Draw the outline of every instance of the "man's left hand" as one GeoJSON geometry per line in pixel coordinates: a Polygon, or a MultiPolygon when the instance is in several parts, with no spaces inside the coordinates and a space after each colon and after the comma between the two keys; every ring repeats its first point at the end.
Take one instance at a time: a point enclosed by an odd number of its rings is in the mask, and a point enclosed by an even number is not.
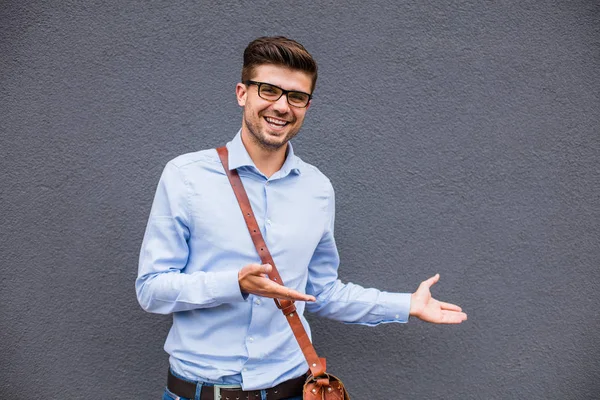
{"type": "Polygon", "coordinates": [[[415,316],[420,319],[427,322],[442,324],[457,324],[467,320],[467,314],[462,311],[461,307],[456,305],[439,301],[433,298],[430,291],[431,286],[439,281],[440,275],[436,275],[421,283],[416,292],[411,295],[410,315],[415,316]]]}

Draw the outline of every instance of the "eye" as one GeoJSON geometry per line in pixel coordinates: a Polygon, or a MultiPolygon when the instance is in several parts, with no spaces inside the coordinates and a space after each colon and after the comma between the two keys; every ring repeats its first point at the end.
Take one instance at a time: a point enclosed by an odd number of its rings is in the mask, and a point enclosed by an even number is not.
{"type": "Polygon", "coordinates": [[[271,85],[266,84],[262,84],[264,85],[261,85],[261,94],[267,95],[270,96],[276,96],[280,94],[281,92],[278,88],[271,85]]]}
{"type": "Polygon", "coordinates": [[[289,101],[295,104],[299,104],[303,105],[307,103],[308,101],[309,96],[307,94],[300,92],[290,92],[289,91],[288,96],[289,101]]]}

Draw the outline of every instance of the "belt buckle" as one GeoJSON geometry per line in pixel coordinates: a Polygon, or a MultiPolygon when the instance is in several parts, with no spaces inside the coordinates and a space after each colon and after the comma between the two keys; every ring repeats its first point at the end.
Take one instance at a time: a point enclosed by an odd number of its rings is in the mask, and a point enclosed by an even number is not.
{"type": "MultiPolygon", "coordinates": [[[[213,387],[214,396],[214,400],[224,400],[226,399],[222,399],[222,397],[220,393],[221,389],[240,389],[241,391],[242,387],[239,385],[224,385],[215,384],[213,387]]],[[[231,400],[235,400],[237,399],[228,399],[231,400]]],[[[237,400],[242,400],[243,399],[239,399],[237,400]]]]}

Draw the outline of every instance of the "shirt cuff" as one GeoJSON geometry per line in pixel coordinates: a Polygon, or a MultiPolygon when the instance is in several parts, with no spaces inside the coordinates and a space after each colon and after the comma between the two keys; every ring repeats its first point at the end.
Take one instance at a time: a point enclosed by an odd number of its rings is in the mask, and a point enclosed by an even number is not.
{"type": "Polygon", "coordinates": [[[207,275],[207,285],[211,297],[218,303],[228,303],[245,301],[240,289],[238,279],[238,270],[232,270],[230,271],[226,271],[214,272],[207,275]]]}
{"type": "Polygon", "coordinates": [[[411,293],[398,293],[382,292],[380,295],[379,302],[385,311],[385,317],[383,322],[395,322],[404,323],[408,322],[410,312],[411,298],[411,293]]]}

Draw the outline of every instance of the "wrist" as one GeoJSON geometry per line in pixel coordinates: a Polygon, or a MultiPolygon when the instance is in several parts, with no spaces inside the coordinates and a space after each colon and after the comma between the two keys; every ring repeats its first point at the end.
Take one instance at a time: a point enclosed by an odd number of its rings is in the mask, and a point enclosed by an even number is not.
{"type": "Polygon", "coordinates": [[[412,293],[410,297],[410,303],[409,312],[409,316],[417,316],[416,303],[415,301],[416,293],[412,293]]]}

